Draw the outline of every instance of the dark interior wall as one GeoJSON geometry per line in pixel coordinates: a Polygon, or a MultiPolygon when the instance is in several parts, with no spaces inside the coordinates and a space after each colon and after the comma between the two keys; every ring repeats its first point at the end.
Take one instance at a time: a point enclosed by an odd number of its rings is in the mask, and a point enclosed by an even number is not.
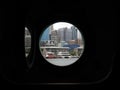
{"type": "Polygon", "coordinates": [[[117,35],[116,37],[117,27],[117,18],[116,14],[117,10],[118,9],[112,8],[112,2],[103,3],[101,2],[96,2],[96,4],[90,1],[86,4],[86,2],[71,1],[67,2],[57,1],[53,3],[52,1],[46,1],[42,2],[32,2],[18,3],[18,2],[13,5],[11,4],[14,7],[2,7],[1,10],[1,24],[2,40],[1,49],[2,53],[1,55],[2,59],[1,68],[1,73],[4,78],[7,78],[7,80],[11,80],[19,82],[74,82],[78,82],[82,83],[89,82],[95,82],[100,80],[106,77],[111,71],[113,66],[113,62],[116,49],[117,35]],[[85,39],[85,50],[82,57],[80,61],[71,66],[65,67],[59,67],[53,66],[46,62],[40,54],[38,45],[39,43],[39,37],[42,33],[42,32],[45,28],[53,23],[54,23],[59,21],[63,21],[72,23],[72,24],[81,29],[81,31],[85,39]],[[33,61],[33,65],[31,69],[28,68],[27,65],[24,54],[24,28],[25,26],[29,27],[32,37],[32,41],[31,56],[28,58],[33,61]]]}

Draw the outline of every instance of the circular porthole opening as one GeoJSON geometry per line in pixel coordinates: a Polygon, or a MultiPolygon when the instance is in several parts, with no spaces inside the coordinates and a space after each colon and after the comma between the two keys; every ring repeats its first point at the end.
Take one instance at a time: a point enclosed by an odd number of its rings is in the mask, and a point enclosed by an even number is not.
{"type": "Polygon", "coordinates": [[[55,23],[46,28],[43,32],[39,39],[39,48],[41,53],[45,60],[51,64],[52,64],[56,66],[66,66],[70,65],[74,63],[78,60],[79,60],[84,50],[84,40],[82,35],[79,29],[75,26],[69,23],[65,22],[58,22],[56,23],[55,23]]]}
{"type": "Polygon", "coordinates": [[[25,29],[25,34],[24,38],[25,44],[25,57],[27,58],[30,52],[31,48],[31,36],[30,32],[26,26],[25,29]]]}

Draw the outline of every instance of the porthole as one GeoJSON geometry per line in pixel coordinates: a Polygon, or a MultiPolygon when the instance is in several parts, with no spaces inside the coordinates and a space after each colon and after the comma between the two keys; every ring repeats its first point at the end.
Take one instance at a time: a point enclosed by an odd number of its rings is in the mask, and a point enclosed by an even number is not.
{"type": "Polygon", "coordinates": [[[25,43],[25,57],[27,58],[30,52],[31,48],[31,36],[30,32],[26,26],[25,29],[25,38],[24,36],[25,43]]]}
{"type": "Polygon", "coordinates": [[[58,22],[56,23],[55,23],[46,28],[41,35],[39,39],[39,46],[40,52],[46,61],[50,63],[51,64],[58,66],[66,66],[71,65],[77,61],[78,60],[79,60],[84,50],[84,41],[83,36],[79,29],[75,26],[69,23],[65,22],[58,22]]]}

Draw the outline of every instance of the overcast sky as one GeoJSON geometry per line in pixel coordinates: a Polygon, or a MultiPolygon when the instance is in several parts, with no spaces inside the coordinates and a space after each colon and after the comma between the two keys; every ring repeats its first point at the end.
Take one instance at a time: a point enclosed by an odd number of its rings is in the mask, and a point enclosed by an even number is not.
{"type": "Polygon", "coordinates": [[[67,23],[63,22],[59,22],[54,24],[53,23],[53,27],[56,31],[57,30],[60,28],[64,28],[65,27],[69,28],[74,25],[67,23]]]}

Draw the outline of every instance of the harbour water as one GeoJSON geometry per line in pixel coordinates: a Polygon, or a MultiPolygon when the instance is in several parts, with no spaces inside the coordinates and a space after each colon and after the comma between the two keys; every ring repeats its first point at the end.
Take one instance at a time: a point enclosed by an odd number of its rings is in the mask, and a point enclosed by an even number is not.
{"type": "Polygon", "coordinates": [[[58,58],[56,59],[46,59],[48,62],[54,65],[61,66],[66,66],[74,63],[80,58],[69,58],[65,59],[65,58],[60,59],[62,58],[58,58]]]}

